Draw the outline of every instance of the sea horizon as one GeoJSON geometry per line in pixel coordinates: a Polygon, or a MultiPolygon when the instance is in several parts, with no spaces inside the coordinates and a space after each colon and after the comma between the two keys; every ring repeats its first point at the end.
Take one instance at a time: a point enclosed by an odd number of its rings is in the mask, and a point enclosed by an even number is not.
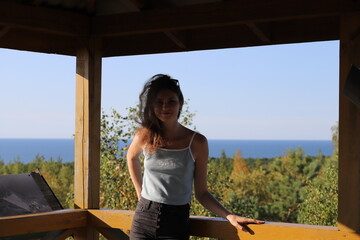
{"type": "MultiPolygon", "coordinates": [[[[306,155],[313,156],[317,156],[320,150],[322,155],[329,156],[333,154],[333,148],[331,140],[284,140],[276,139],[272,140],[268,139],[208,139],[209,147],[209,157],[219,158],[224,150],[227,157],[232,157],[239,149],[244,159],[245,158],[269,158],[280,157],[282,156],[291,149],[294,150],[300,146],[304,151],[306,155]]],[[[24,163],[28,163],[35,159],[36,155],[44,156],[45,160],[49,160],[51,156],[55,161],[60,157],[63,162],[74,162],[74,138],[0,138],[0,159],[6,163],[11,162],[17,159],[24,163]]],[[[121,143],[120,145],[125,145],[121,143]]]]}

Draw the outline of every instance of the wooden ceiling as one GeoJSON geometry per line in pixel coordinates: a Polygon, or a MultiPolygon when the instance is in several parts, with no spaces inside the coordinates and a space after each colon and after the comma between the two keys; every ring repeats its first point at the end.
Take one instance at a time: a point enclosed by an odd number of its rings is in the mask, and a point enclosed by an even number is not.
{"type": "Polygon", "coordinates": [[[0,48],[4,48],[70,55],[76,55],[76,49],[81,45],[86,44],[89,38],[99,38],[103,41],[103,57],[144,54],[200,50],[267,45],[318,41],[335,40],[339,39],[340,15],[360,11],[360,1],[356,0],[231,0],[224,1],[204,0],[57,0],[0,0],[0,48]]]}

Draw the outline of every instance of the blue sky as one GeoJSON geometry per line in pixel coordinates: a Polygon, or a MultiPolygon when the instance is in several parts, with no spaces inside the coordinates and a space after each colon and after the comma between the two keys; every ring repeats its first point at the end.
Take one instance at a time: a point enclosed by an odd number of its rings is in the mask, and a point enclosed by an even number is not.
{"type": "MultiPolygon", "coordinates": [[[[186,99],[190,99],[189,106],[191,111],[196,112],[194,122],[198,130],[210,139],[288,139],[331,140],[331,129],[338,119],[339,41],[323,42],[216,50],[106,58],[103,61],[102,107],[106,112],[113,108],[125,114],[125,108],[137,104],[138,95],[145,81],[153,75],[159,73],[166,73],[179,80],[186,99]]],[[[1,112],[0,123],[0,138],[71,138],[74,132],[75,120],[75,57],[0,49],[0,108],[1,112]]]]}

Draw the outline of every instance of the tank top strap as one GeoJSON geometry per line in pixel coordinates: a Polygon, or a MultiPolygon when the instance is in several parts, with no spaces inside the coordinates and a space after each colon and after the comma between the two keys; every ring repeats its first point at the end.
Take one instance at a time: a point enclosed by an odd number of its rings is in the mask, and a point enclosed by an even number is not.
{"type": "Polygon", "coordinates": [[[194,138],[196,134],[196,132],[194,132],[189,143],[189,146],[188,147],[190,148],[192,144],[194,138]]]}

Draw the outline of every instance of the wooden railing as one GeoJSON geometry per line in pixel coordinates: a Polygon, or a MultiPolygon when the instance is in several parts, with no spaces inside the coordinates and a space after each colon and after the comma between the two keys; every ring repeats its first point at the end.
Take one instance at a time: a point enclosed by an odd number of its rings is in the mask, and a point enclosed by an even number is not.
{"type": "MultiPolygon", "coordinates": [[[[122,210],[84,210],[68,209],[45,213],[31,214],[0,218],[0,238],[5,237],[57,230],[65,230],[56,239],[64,239],[69,236],[76,234],[78,229],[87,228],[95,228],[105,236],[111,238],[111,229],[122,229],[124,232],[130,230],[134,212],[122,210]]],[[[360,240],[360,234],[352,232],[343,232],[334,227],[269,222],[263,225],[251,225],[256,235],[251,235],[233,227],[226,221],[219,218],[197,217],[191,217],[191,235],[195,236],[216,238],[229,239],[280,240],[313,240],[317,239],[332,240],[340,240],[344,239],[355,240],[360,240]]]]}

